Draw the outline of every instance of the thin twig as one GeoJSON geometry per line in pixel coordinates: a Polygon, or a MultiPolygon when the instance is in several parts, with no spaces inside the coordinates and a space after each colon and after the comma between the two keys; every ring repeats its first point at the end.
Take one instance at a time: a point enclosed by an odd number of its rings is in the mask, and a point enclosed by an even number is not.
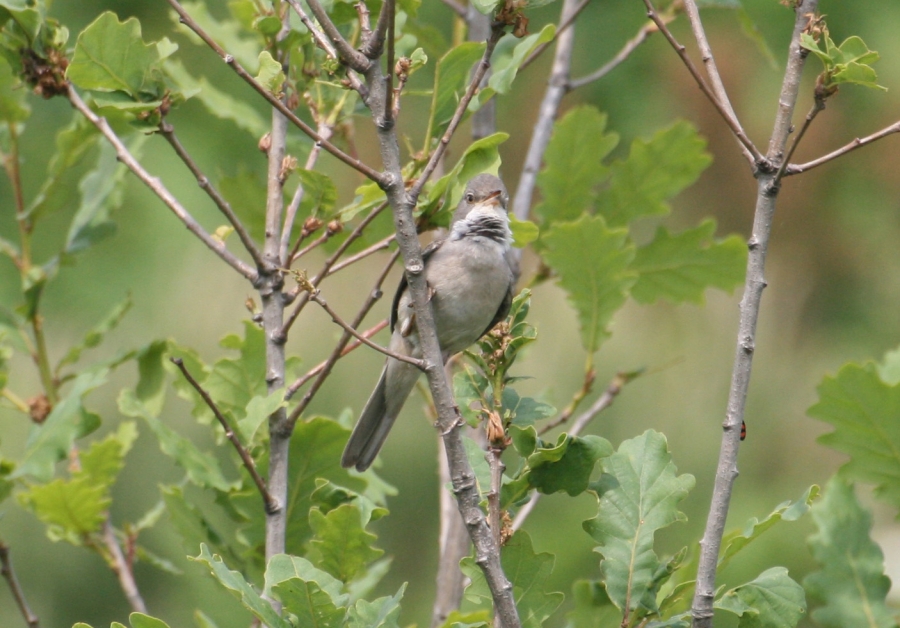
{"type": "Polygon", "coordinates": [[[151,176],[135,158],[111,128],[105,119],[96,115],[79,96],[70,83],[67,93],[68,98],[72,105],[90,121],[115,149],[118,160],[124,164],[157,196],[164,202],[182,223],[210,249],[240,274],[252,282],[256,281],[257,273],[254,269],[227,250],[223,242],[215,240],[190,214],[169,191],[158,177],[151,176]]]}
{"type": "MultiPolygon", "coordinates": [[[[311,284],[316,288],[331,272],[332,268],[340,257],[354,241],[360,237],[364,230],[387,206],[386,201],[376,207],[354,230],[330,257],[324,262],[322,267],[315,277],[311,280],[311,284]]],[[[288,318],[284,323],[279,334],[285,340],[291,328],[308,301],[308,293],[303,292],[288,318]]]]}
{"type": "Polygon", "coordinates": [[[589,368],[586,372],[581,388],[574,394],[572,399],[567,406],[554,421],[546,424],[539,430],[538,434],[543,435],[555,428],[567,422],[587,395],[592,391],[596,374],[593,368],[589,368]]]}
{"type": "Polygon", "coordinates": [[[490,67],[490,58],[497,43],[504,33],[504,25],[500,23],[492,24],[491,37],[487,40],[485,50],[481,60],[473,73],[469,86],[460,101],[443,136],[420,175],[417,181],[408,192],[408,197],[414,205],[419,195],[440,161],[468,106],[478,89],[484,75],[490,67]]]}
{"type": "Polygon", "coordinates": [[[297,251],[292,251],[291,255],[290,255],[288,267],[296,261],[325,242],[333,236],[334,232],[329,229],[326,229],[324,233],[315,240],[302,249],[297,251]]]}
{"type": "MultiPolygon", "coordinates": [[[[286,391],[285,396],[285,400],[289,400],[303,385],[314,377],[320,374],[328,366],[328,358],[297,379],[286,391]]],[[[360,334],[369,339],[383,329],[387,327],[389,323],[388,319],[384,319],[360,334]]],[[[345,346],[337,348],[337,357],[340,358],[345,356],[364,344],[358,340],[354,340],[345,346]]]]}
{"type": "Polygon", "coordinates": [[[505,466],[501,459],[503,448],[489,444],[485,455],[489,464],[490,474],[490,490],[487,496],[488,512],[488,521],[496,547],[500,548],[502,544],[502,533],[503,523],[500,503],[502,479],[505,466]]]}
{"type": "MultiPolygon", "coordinates": [[[[280,260],[283,266],[290,266],[289,260],[296,251],[292,251],[291,256],[288,256],[291,235],[297,212],[305,194],[305,189],[301,181],[297,187],[290,203],[285,211],[285,218],[281,236],[280,260]]],[[[315,142],[311,149],[304,167],[305,170],[313,170],[321,151],[321,143],[315,142]]],[[[323,138],[330,139],[332,130],[330,126],[325,124],[319,124],[316,129],[323,138]]],[[[299,239],[295,249],[299,246],[299,239]]]]}
{"type": "Polygon", "coordinates": [[[15,573],[10,556],[10,547],[2,541],[0,541],[0,572],[7,581],[11,594],[17,605],[22,616],[29,628],[39,628],[39,619],[31,610],[15,573]]]}
{"type": "Polygon", "coordinates": [[[322,29],[331,41],[340,59],[352,69],[364,74],[373,62],[359,51],[355,50],[352,46],[341,34],[324,9],[319,0],[307,0],[307,4],[319,23],[322,29]]]}
{"type": "Polygon", "coordinates": [[[127,562],[117,539],[112,525],[108,517],[104,523],[103,534],[103,542],[109,554],[110,566],[116,575],[127,600],[133,611],[146,614],[147,608],[137,586],[132,569],[127,562]]]}
{"type": "Polygon", "coordinates": [[[396,235],[392,234],[374,244],[335,265],[328,271],[328,275],[334,274],[347,267],[379,251],[387,249],[395,239],[396,235]]]}
{"type": "Polygon", "coordinates": [[[223,428],[225,436],[232,444],[240,457],[245,468],[249,473],[261,495],[267,513],[272,514],[280,509],[279,505],[269,492],[264,481],[257,470],[254,462],[248,451],[241,442],[234,430],[209,394],[191,374],[181,358],[170,358],[171,362],[179,368],[185,378],[201,397],[213,413],[223,428]]]}
{"type": "MultiPolygon", "coordinates": [[[[334,365],[340,358],[352,335],[345,331],[329,358],[316,379],[307,391],[295,409],[290,414],[289,419],[291,426],[295,423],[309,405],[324,382],[330,374],[334,365]]],[[[363,305],[352,322],[354,327],[358,327],[374,305],[382,296],[381,287],[399,255],[399,251],[392,255],[380,274],[375,285],[367,297],[363,305]]],[[[287,391],[292,395],[296,390],[293,386],[287,391]]]]}
{"type": "MultiPolygon", "coordinates": [[[[691,610],[693,628],[710,628],[712,624],[716,574],[720,548],[734,483],[738,475],[737,459],[755,348],[755,334],[763,290],[765,286],[765,261],[779,188],[774,167],[758,171],[757,196],[753,228],[748,244],[749,250],[745,286],[740,306],[740,316],[729,396],[711,502],[700,551],[695,591],[691,610]]],[[[807,55],[800,45],[800,36],[808,22],[808,15],[817,13],[818,0],[800,0],[795,9],[795,22],[776,116],[764,164],[780,165],[792,126],[792,119],[799,91],[801,75],[807,55]]]]}
{"type": "MultiPolygon", "coordinates": [[[[607,388],[595,401],[590,407],[577,417],[568,433],[571,437],[578,436],[595,417],[612,405],[624,386],[641,374],[640,370],[635,372],[619,372],[613,378],[607,388]]],[[[529,500],[517,513],[511,525],[513,531],[519,530],[540,500],[542,495],[539,491],[535,491],[529,500]]],[[[540,434],[546,433],[548,427],[555,427],[561,424],[561,421],[557,421],[542,429],[540,434]]]]}
{"type": "Polygon", "coordinates": [[[785,176],[793,175],[802,173],[812,169],[848,153],[856,149],[892,134],[900,132],[900,120],[884,128],[877,132],[862,138],[857,138],[840,148],[819,158],[803,164],[792,164],[787,167],[785,171],[785,176]]]}
{"type": "Polygon", "coordinates": [[[296,12],[304,26],[308,29],[317,45],[324,51],[329,58],[336,60],[338,59],[337,53],[334,47],[325,35],[315,24],[303,8],[298,0],[288,0],[289,4],[296,12]]]}
{"type": "Polygon", "coordinates": [[[803,125],[795,138],[776,173],[774,180],[776,186],[779,184],[799,144],[805,135],[811,124],[818,114],[825,109],[825,99],[817,95],[814,100],[814,104],[806,116],[803,125]]]}
{"type": "Polygon", "coordinates": [[[266,266],[259,249],[240,220],[236,215],[228,202],[210,182],[207,176],[202,172],[197,164],[186,150],[177,137],[173,126],[163,119],[158,126],[160,132],[172,147],[175,152],[195,177],[199,186],[210,198],[228,220],[234,229],[245,248],[260,269],[266,266]]]}
{"type": "Polygon", "coordinates": [[[751,165],[757,167],[764,157],[747,136],[740,124],[723,103],[719,99],[688,56],[685,47],[676,40],[663,19],[658,15],[651,0],[643,0],[648,12],[648,16],[658,27],[661,32],[676,52],[704,94],[719,113],[737,139],[746,149],[752,158],[751,165]]]}
{"type": "MultiPolygon", "coordinates": [[[[714,59],[711,47],[706,36],[695,0],[683,0],[684,9],[687,14],[705,66],[707,75],[714,93],[726,112],[728,112],[737,126],[742,129],[740,123],[728,96],[714,59]]],[[[751,165],[755,167],[755,156],[741,142],[741,148],[745,157],[751,165]]]]}
{"type": "Polygon", "coordinates": [[[321,136],[295,114],[280,100],[272,94],[241,66],[234,56],[228,53],[220,46],[194,21],[177,0],[166,0],[180,16],[180,21],[194,32],[233,69],[232,70],[293,124],[313,140],[320,143],[323,148],[345,164],[358,171],[374,182],[383,186],[385,183],[383,175],[361,161],[349,155],[321,136]]]}
{"type": "MultiPolygon", "coordinates": [[[[386,36],[388,40],[389,47],[393,39],[393,35],[388,35],[388,30],[391,29],[394,21],[394,2],[390,1],[386,1],[383,5],[374,30],[361,48],[362,54],[369,59],[374,60],[381,56],[386,36]]],[[[387,69],[390,72],[392,64],[391,57],[393,56],[389,54],[387,69]]]]}
{"type": "Polygon", "coordinates": [[[622,63],[642,44],[654,33],[658,31],[658,27],[653,22],[649,22],[641,27],[635,36],[626,42],[620,51],[608,62],[593,72],[580,78],[570,80],[566,87],[568,92],[574,90],[601,79],[622,63]]]}
{"type": "Polygon", "coordinates": [[[536,59],[551,45],[555,42],[558,37],[568,29],[572,27],[576,19],[592,0],[581,0],[580,2],[566,18],[559,23],[552,39],[541,44],[531,52],[521,64],[519,70],[520,72],[530,65],[536,59]]]}
{"type": "Polygon", "coordinates": [[[394,352],[372,341],[345,321],[330,307],[325,299],[321,295],[320,290],[312,290],[310,293],[310,300],[320,305],[329,315],[333,321],[353,336],[364,344],[378,351],[391,358],[413,365],[420,369],[424,369],[424,364],[423,360],[394,352]]]}

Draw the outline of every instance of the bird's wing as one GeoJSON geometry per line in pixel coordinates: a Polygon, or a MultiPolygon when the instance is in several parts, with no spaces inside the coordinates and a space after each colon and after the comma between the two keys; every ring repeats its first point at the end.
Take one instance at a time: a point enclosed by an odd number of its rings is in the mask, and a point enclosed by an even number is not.
{"type": "MultiPolygon", "coordinates": [[[[391,331],[393,331],[398,319],[398,309],[400,300],[408,285],[407,279],[404,272],[401,279],[394,297],[391,311],[390,324],[391,331]]],[[[435,240],[426,246],[422,253],[423,265],[427,263],[428,259],[438,250],[445,240],[444,238],[435,240]]]]}
{"type": "Polygon", "coordinates": [[[484,331],[479,335],[479,339],[486,334],[495,326],[506,318],[510,310],[513,297],[513,291],[515,282],[511,281],[509,287],[495,315],[484,331]]]}

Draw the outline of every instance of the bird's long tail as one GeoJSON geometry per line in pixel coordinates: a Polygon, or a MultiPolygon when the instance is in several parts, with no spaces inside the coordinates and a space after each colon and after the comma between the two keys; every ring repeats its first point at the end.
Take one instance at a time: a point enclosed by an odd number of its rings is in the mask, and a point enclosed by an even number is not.
{"type": "Polygon", "coordinates": [[[344,468],[354,467],[359,471],[363,471],[371,465],[384,443],[396,418],[401,410],[420,373],[415,366],[389,358],[377,384],[360,416],[343,453],[341,463],[344,468]]]}

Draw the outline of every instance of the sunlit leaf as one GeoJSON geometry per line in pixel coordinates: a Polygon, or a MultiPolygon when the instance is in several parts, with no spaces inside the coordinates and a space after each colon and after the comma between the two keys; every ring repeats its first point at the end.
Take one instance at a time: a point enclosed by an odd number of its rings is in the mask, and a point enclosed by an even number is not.
{"type": "Polygon", "coordinates": [[[259,62],[259,69],[255,79],[259,83],[268,91],[272,94],[278,96],[282,91],[285,80],[285,75],[281,63],[275,60],[268,51],[264,51],[259,54],[258,60],[259,62]]]}
{"type": "Polygon", "coordinates": [[[382,597],[370,602],[363,600],[358,600],[354,605],[350,607],[346,623],[346,628],[399,628],[398,622],[400,611],[399,603],[403,596],[406,586],[405,582],[395,595],[382,597]]]}
{"type": "Polygon", "coordinates": [[[435,85],[432,103],[427,138],[438,138],[444,133],[463,94],[469,82],[470,73],[474,64],[483,56],[484,43],[466,42],[453,48],[437,62],[435,85]]]}
{"type": "Polygon", "coordinates": [[[0,59],[0,120],[9,123],[23,122],[30,116],[30,108],[26,99],[28,91],[25,86],[14,74],[11,67],[4,59],[0,59]]]}
{"type": "Polygon", "coordinates": [[[70,349],[57,366],[57,372],[65,365],[74,364],[79,360],[82,352],[88,349],[98,346],[103,340],[106,334],[115,329],[130,309],[133,302],[129,293],[123,301],[115,305],[111,311],[96,325],[87,333],[81,342],[70,349]]]}
{"type": "Polygon", "coordinates": [[[806,611],[806,602],[803,588],[789,577],[787,569],[783,567],[774,567],[765,571],[752,581],[728,591],[716,602],[715,607],[732,613],[740,617],[738,628],[794,628],[806,611]]]}
{"type": "Polygon", "coordinates": [[[323,569],[342,581],[347,582],[351,580],[365,568],[367,564],[372,562],[382,555],[383,551],[372,546],[376,539],[375,535],[366,531],[363,513],[355,503],[347,503],[333,509],[326,514],[317,509],[309,511],[309,519],[314,535],[310,543],[319,558],[318,563],[323,569]]]}
{"type": "Polygon", "coordinates": [[[301,625],[315,626],[325,628],[341,626],[346,613],[345,606],[348,596],[342,592],[343,584],[328,573],[317,568],[304,558],[280,554],[272,557],[265,574],[266,592],[273,592],[284,605],[284,610],[297,616],[301,625]]]}

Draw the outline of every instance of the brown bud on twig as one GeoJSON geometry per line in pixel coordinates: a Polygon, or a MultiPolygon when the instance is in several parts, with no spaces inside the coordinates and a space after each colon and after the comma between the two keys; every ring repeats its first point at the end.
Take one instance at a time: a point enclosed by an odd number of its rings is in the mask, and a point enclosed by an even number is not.
{"type": "Polygon", "coordinates": [[[278,177],[280,182],[283,184],[287,179],[291,172],[297,168],[298,162],[294,156],[290,155],[287,155],[283,158],[278,177]]]}
{"type": "Polygon", "coordinates": [[[324,224],[323,221],[316,217],[308,217],[304,222],[302,229],[302,236],[306,237],[311,234],[318,230],[324,224]]]}
{"type": "Polygon", "coordinates": [[[258,145],[258,149],[263,153],[267,154],[271,146],[272,142],[271,136],[268,132],[259,139],[258,145]]]}
{"type": "Polygon", "coordinates": [[[343,223],[336,219],[329,222],[327,226],[327,232],[329,236],[339,233],[343,230],[343,223]]]}
{"type": "Polygon", "coordinates": [[[486,435],[489,443],[494,447],[501,449],[505,449],[511,441],[507,438],[505,429],[500,415],[495,411],[489,410],[485,410],[486,418],[486,435]]]}
{"type": "Polygon", "coordinates": [[[40,394],[31,398],[27,402],[29,410],[29,416],[34,423],[41,424],[44,422],[52,409],[52,405],[50,404],[49,400],[45,394],[40,394]]]}

